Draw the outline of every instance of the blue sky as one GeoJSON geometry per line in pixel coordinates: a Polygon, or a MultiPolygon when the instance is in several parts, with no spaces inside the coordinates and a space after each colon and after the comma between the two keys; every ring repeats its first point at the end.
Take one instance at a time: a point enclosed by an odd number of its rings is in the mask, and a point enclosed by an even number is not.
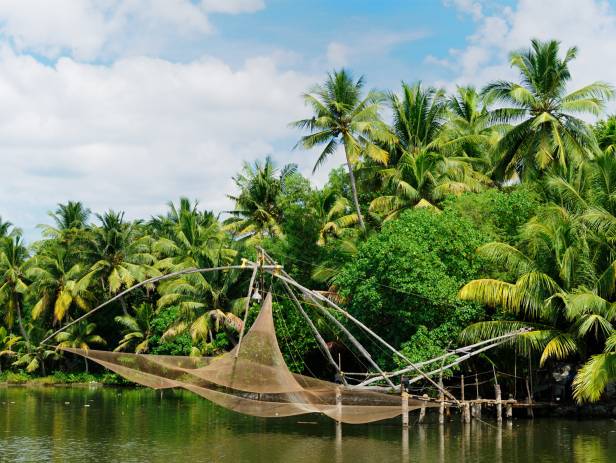
{"type": "Polygon", "coordinates": [[[225,194],[233,190],[231,177],[244,163],[270,155],[280,164],[294,161],[315,184],[323,184],[328,169],[342,163],[338,155],[312,176],[313,153],[290,150],[298,136],[287,124],[308,114],[299,95],[333,68],[348,67],[356,76],[365,75],[368,86],[396,91],[401,80],[440,86],[452,91],[459,83],[480,86],[496,78],[516,79],[508,63],[508,52],[527,46],[531,37],[560,39],[564,47],[577,45],[581,52],[572,66],[572,88],[600,79],[616,84],[616,68],[604,64],[616,62],[616,12],[613,3],[600,0],[381,0],[53,0],[3,0],[0,4],[0,159],[4,174],[0,187],[0,216],[22,227],[30,242],[40,236],[36,225],[50,221],[46,213],[68,199],[81,200],[97,213],[109,208],[126,211],[129,217],[146,217],[163,212],[167,201],[186,196],[199,200],[203,207],[221,212],[232,206],[225,194]]]}

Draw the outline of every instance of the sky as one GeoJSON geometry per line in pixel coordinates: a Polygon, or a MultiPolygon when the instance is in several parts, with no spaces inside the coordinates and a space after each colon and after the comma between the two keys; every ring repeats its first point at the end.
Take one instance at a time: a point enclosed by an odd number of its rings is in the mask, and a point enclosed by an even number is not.
{"type": "Polygon", "coordinates": [[[563,47],[578,46],[579,54],[572,66],[571,89],[599,80],[616,84],[616,2],[595,0],[55,0],[1,0],[0,9],[0,216],[20,227],[30,242],[40,236],[39,224],[50,223],[48,212],[67,200],[80,200],[94,212],[123,209],[129,218],[146,218],[165,212],[167,202],[183,196],[198,200],[202,207],[219,213],[233,207],[226,195],[234,192],[232,177],[243,164],[271,155],[279,165],[292,162],[317,185],[323,185],[329,169],[343,163],[340,152],[313,175],[314,153],[292,149],[301,133],[289,127],[289,122],[311,115],[300,97],[312,84],[322,81],[329,70],[347,68],[356,76],[364,75],[369,88],[396,91],[402,82],[418,81],[452,90],[459,84],[481,86],[492,79],[516,79],[508,63],[508,52],[528,47],[531,38],[560,39],[563,47]]]}

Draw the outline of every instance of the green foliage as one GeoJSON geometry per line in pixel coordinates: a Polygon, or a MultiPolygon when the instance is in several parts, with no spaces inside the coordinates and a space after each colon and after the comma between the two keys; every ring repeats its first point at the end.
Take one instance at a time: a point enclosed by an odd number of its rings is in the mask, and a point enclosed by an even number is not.
{"type": "MultiPolygon", "coordinates": [[[[341,295],[346,299],[349,310],[392,344],[398,346],[409,340],[422,325],[431,331],[451,321],[451,330],[455,327],[454,315],[471,314],[471,320],[479,315],[477,306],[460,301],[457,297],[458,288],[465,282],[478,275],[482,267],[482,263],[473,250],[489,238],[474,229],[472,222],[449,210],[441,213],[426,210],[414,210],[405,213],[397,220],[386,224],[381,232],[373,236],[360,246],[354,259],[344,267],[334,281],[341,295]]],[[[441,340],[435,339],[435,343],[441,348],[446,347],[441,340]]]]}
{"type": "Polygon", "coordinates": [[[502,190],[492,189],[475,194],[468,193],[457,197],[450,197],[444,205],[444,210],[451,210],[472,222],[474,227],[493,240],[513,244],[517,242],[519,228],[535,215],[541,203],[541,196],[530,187],[521,185],[502,190]]]}

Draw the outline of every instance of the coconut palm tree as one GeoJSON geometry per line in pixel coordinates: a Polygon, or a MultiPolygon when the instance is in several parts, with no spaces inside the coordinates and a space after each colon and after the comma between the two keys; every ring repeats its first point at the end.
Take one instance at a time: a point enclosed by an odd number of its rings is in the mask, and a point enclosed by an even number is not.
{"type": "Polygon", "coordinates": [[[225,229],[231,231],[240,238],[247,238],[250,243],[259,242],[267,236],[272,237],[282,237],[281,223],[282,219],[282,210],[279,204],[279,195],[284,192],[287,178],[297,172],[297,167],[294,163],[286,165],[279,171],[275,168],[271,158],[267,157],[264,163],[257,161],[252,165],[245,162],[241,173],[232,178],[240,193],[236,196],[228,195],[235,203],[235,209],[228,212],[233,216],[225,222],[225,229]]]}
{"type": "Polygon", "coordinates": [[[7,358],[9,357],[16,356],[17,352],[12,349],[20,342],[22,338],[14,335],[8,332],[4,326],[0,326],[0,374],[2,371],[2,364],[3,358],[7,358]]]}
{"type": "MultiPolygon", "coordinates": [[[[390,165],[377,171],[382,184],[383,194],[373,200],[370,205],[370,211],[381,215],[385,221],[396,217],[404,210],[418,205],[432,207],[446,195],[481,190],[490,182],[486,177],[473,169],[471,157],[465,152],[455,153],[455,148],[460,151],[474,142],[478,142],[482,138],[459,134],[452,129],[448,132],[444,130],[447,114],[447,102],[443,91],[432,87],[423,88],[420,82],[412,86],[402,83],[402,98],[392,93],[389,98],[394,120],[393,131],[399,141],[392,150],[392,161],[390,165]],[[456,157],[450,154],[461,154],[456,157]]],[[[476,116],[465,114],[473,111],[468,106],[475,104],[470,91],[465,94],[468,101],[464,102],[455,99],[456,104],[449,102],[459,109],[460,121],[465,117],[476,118],[472,122],[479,126],[476,116]]]]}
{"type": "Polygon", "coordinates": [[[616,381],[616,332],[607,339],[603,353],[593,356],[579,371],[574,380],[574,397],[580,402],[589,401],[593,402],[599,400],[607,385],[611,382],[616,381]]]}
{"type": "Polygon", "coordinates": [[[19,234],[14,234],[4,238],[0,238],[0,306],[5,310],[5,318],[8,328],[12,328],[14,320],[16,317],[22,338],[27,339],[27,332],[25,331],[23,319],[23,305],[24,295],[28,287],[27,280],[25,274],[26,261],[28,257],[28,253],[19,234]]]}
{"type": "MultiPolygon", "coordinates": [[[[100,336],[95,334],[96,324],[83,321],[73,325],[66,330],[56,335],[57,349],[68,348],[75,348],[82,349],[86,351],[89,350],[91,345],[106,345],[106,341],[100,336]]],[[[86,357],[82,357],[84,358],[86,374],[89,371],[88,362],[86,357]]]]}
{"type": "Polygon", "coordinates": [[[31,323],[28,327],[27,332],[27,338],[20,340],[16,345],[19,353],[18,358],[12,365],[20,367],[25,367],[26,372],[32,373],[40,369],[44,376],[46,373],[45,362],[48,360],[55,360],[59,358],[57,351],[49,346],[41,343],[45,338],[51,334],[51,330],[49,330],[40,325],[31,323]]]}
{"type": "MultiPolygon", "coordinates": [[[[89,246],[89,256],[95,263],[89,268],[93,275],[99,278],[103,287],[111,297],[124,288],[128,288],[145,279],[161,273],[153,266],[155,259],[151,252],[152,240],[149,236],[143,234],[137,223],[128,223],[124,221],[124,212],[109,211],[102,215],[96,214],[101,223],[100,227],[93,228],[89,246]]],[[[121,297],[120,300],[124,314],[129,315],[125,299],[121,297]]]]}
{"type": "Polygon", "coordinates": [[[455,156],[469,157],[474,167],[480,167],[483,173],[493,165],[494,148],[498,142],[500,134],[496,127],[490,124],[489,114],[486,103],[474,87],[458,87],[456,93],[447,99],[448,114],[446,123],[439,135],[440,141],[438,145],[440,151],[455,156]]]}
{"type": "Polygon", "coordinates": [[[123,327],[123,337],[114,351],[122,351],[131,350],[136,353],[145,353],[149,350],[151,338],[153,333],[153,328],[152,323],[155,313],[151,304],[143,303],[136,307],[134,316],[127,315],[115,317],[115,321],[123,327]]]}
{"type": "Polygon", "coordinates": [[[520,230],[521,245],[516,247],[503,243],[489,243],[479,248],[478,252],[482,257],[502,270],[508,278],[472,280],[460,290],[460,298],[499,308],[506,315],[506,319],[480,322],[467,327],[462,334],[463,340],[486,339],[527,326],[535,329],[516,338],[520,350],[527,354],[540,350],[542,363],[551,358],[561,359],[584,350],[584,338],[605,321],[609,323],[616,321],[599,306],[585,306],[583,302],[584,294],[598,285],[602,277],[594,272],[586,230],[578,216],[559,206],[550,204],[520,230]]]}
{"type": "Polygon", "coordinates": [[[536,177],[551,169],[564,170],[572,163],[579,164],[582,160],[592,158],[598,151],[596,140],[589,126],[575,114],[599,115],[603,109],[606,101],[613,96],[612,86],[602,82],[596,82],[566,94],[567,85],[571,78],[568,64],[577,56],[577,48],[569,48],[563,58],[559,56],[559,42],[532,40],[531,48],[527,51],[512,53],[510,63],[520,72],[520,83],[505,81],[496,81],[488,84],[481,93],[498,106],[490,114],[491,122],[498,124],[517,123],[514,127],[503,136],[496,147],[500,158],[492,173],[498,181],[510,178],[517,173],[523,180],[536,177]]]}
{"type": "Polygon", "coordinates": [[[318,146],[324,146],[317,159],[313,171],[317,170],[337,149],[341,144],[344,150],[352,196],[360,227],[365,230],[365,226],[359,202],[354,170],[362,157],[381,164],[387,164],[389,155],[386,149],[381,148],[381,144],[390,144],[394,142],[394,138],[385,124],[381,121],[379,113],[382,95],[373,90],[363,96],[364,79],[362,77],[355,81],[345,69],[329,73],[325,82],[312,88],[304,96],[305,103],[312,108],[313,114],[311,118],[301,120],[291,123],[294,127],[310,131],[309,135],[303,136],[296,145],[305,149],[311,149],[318,146]]]}
{"type": "Polygon", "coordinates": [[[75,306],[84,311],[89,310],[89,302],[90,296],[89,287],[94,272],[85,272],[81,264],[72,264],[72,257],[63,246],[57,245],[55,246],[45,246],[38,255],[34,257],[26,273],[31,282],[31,289],[36,301],[32,311],[32,318],[37,319],[52,307],[54,323],[61,323],[70,313],[70,309],[75,306]]]}
{"type": "Polygon", "coordinates": [[[611,154],[616,153],[616,115],[610,115],[607,119],[597,122],[593,128],[600,149],[605,152],[611,154]]]}

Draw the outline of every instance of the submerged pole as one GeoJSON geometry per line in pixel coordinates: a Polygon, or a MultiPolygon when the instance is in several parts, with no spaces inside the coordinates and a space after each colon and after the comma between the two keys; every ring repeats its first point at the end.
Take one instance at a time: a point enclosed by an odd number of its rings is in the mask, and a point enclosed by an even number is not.
{"type": "Polygon", "coordinates": [[[442,373],[439,381],[439,385],[441,389],[439,392],[439,398],[440,402],[439,409],[439,424],[444,424],[444,418],[445,420],[444,413],[445,409],[444,396],[442,389],[443,388],[442,373]]]}

